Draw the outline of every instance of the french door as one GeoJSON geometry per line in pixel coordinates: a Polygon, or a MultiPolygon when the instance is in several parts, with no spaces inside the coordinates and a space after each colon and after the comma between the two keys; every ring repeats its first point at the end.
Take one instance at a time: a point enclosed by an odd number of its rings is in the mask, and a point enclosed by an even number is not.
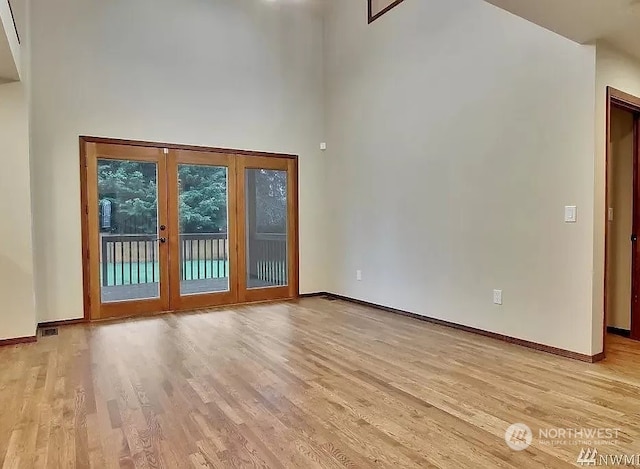
{"type": "Polygon", "coordinates": [[[298,282],[297,225],[297,160],[291,157],[247,155],[226,150],[169,148],[161,145],[123,143],[83,137],[83,227],[85,283],[85,316],[93,320],[257,301],[292,298],[297,295],[298,282]]]}
{"type": "Polygon", "coordinates": [[[296,163],[293,159],[247,156],[239,156],[237,160],[238,216],[238,239],[239,293],[241,302],[247,302],[290,297],[298,293],[293,289],[297,284],[298,255],[297,248],[297,207],[295,203],[297,191],[296,163]]]}

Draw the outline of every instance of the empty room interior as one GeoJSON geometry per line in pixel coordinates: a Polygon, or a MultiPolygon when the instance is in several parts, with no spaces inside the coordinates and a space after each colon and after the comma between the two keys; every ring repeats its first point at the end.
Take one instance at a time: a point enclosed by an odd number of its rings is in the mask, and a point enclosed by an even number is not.
{"type": "Polygon", "coordinates": [[[640,2],[633,0],[0,0],[0,407],[0,468],[538,468],[640,466],[640,2]]]}

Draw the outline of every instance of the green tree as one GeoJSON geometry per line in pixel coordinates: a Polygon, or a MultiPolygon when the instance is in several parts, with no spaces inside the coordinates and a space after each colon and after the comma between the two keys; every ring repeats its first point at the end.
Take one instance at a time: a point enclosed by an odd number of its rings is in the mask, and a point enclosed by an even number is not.
{"type": "MultiPolygon", "coordinates": [[[[117,160],[98,160],[98,181],[101,210],[101,226],[103,230],[121,234],[153,234],[157,232],[157,169],[154,163],[117,160]]],[[[223,167],[196,165],[178,165],[180,232],[185,233],[214,233],[227,231],[227,169],[223,167]]],[[[256,217],[255,224],[258,232],[271,233],[284,233],[286,229],[287,197],[287,180],[285,171],[258,169],[247,172],[247,183],[255,186],[255,197],[256,217]]]]}
{"type": "Polygon", "coordinates": [[[108,200],[111,214],[110,223],[106,223],[101,215],[101,227],[110,231],[123,234],[128,233],[151,234],[156,231],[157,223],[157,183],[156,166],[152,163],[112,160],[100,160],[98,164],[98,183],[101,211],[104,211],[108,200]]]}
{"type": "Polygon", "coordinates": [[[256,226],[257,233],[286,233],[287,197],[287,172],[274,170],[259,169],[250,171],[254,181],[248,182],[255,184],[256,226]]]}
{"type": "MultiPolygon", "coordinates": [[[[98,182],[101,210],[105,211],[105,206],[109,204],[109,223],[105,223],[101,215],[101,225],[105,231],[121,234],[152,234],[157,232],[157,182],[156,165],[152,163],[112,160],[100,160],[98,166],[98,182]]],[[[179,204],[181,233],[225,232],[227,225],[227,168],[220,167],[189,165],[180,165],[179,170],[180,199],[179,204]]]]}
{"type": "Polygon", "coordinates": [[[181,165],[178,170],[179,176],[180,196],[179,205],[181,232],[186,233],[197,233],[226,232],[227,228],[227,170],[223,167],[188,165],[181,165]]]}

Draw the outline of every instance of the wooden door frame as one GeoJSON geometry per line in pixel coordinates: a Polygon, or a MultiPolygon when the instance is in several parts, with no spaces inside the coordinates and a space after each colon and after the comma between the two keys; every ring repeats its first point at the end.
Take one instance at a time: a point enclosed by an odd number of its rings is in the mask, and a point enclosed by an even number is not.
{"type": "Polygon", "coordinates": [[[187,150],[226,154],[249,157],[267,157],[285,159],[289,160],[291,165],[294,169],[294,181],[293,189],[288,192],[293,197],[292,202],[295,213],[294,220],[291,228],[294,238],[295,250],[292,254],[295,270],[292,281],[294,293],[293,297],[299,297],[299,221],[298,156],[293,154],[263,152],[259,151],[189,145],[161,142],[143,141],[81,135],[79,139],[80,155],[80,189],[81,201],[80,205],[81,217],[83,291],[84,322],[91,321],[91,278],[89,254],[90,243],[89,236],[90,230],[88,212],[88,189],[87,166],[88,157],[87,148],[89,143],[96,143],[146,147],[165,148],[169,150],[187,150]]]}
{"type": "MultiPolygon", "coordinates": [[[[636,110],[633,114],[633,172],[632,229],[632,233],[637,236],[640,232],[640,204],[638,203],[640,196],[640,178],[638,174],[640,170],[639,155],[640,144],[639,140],[640,136],[640,107],[635,108],[636,110]]],[[[638,241],[633,242],[632,257],[632,275],[631,304],[630,337],[635,340],[640,340],[640,303],[636,300],[637,295],[640,290],[640,258],[638,254],[638,241]]]]}
{"type": "Polygon", "coordinates": [[[237,206],[238,238],[238,245],[246,245],[247,239],[246,203],[245,176],[245,169],[267,169],[279,171],[286,171],[289,176],[287,187],[287,252],[287,263],[288,281],[286,286],[281,286],[247,289],[247,249],[238,249],[238,282],[239,302],[244,303],[282,299],[291,299],[299,296],[299,245],[298,214],[298,169],[296,160],[277,160],[273,158],[249,158],[243,155],[239,155],[236,171],[238,194],[237,206]]]}
{"type": "MultiPolygon", "coordinates": [[[[607,287],[609,260],[607,252],[610,239],[608,212],[610,206],[609,185],[609,165],[611,161],[611,143],[612,111],[614,107],[622,108],[636,114],[640,114],[640,98],[608,86],[607,91],[606,116],[605,169],[605,230],[604,253],[604,283],[603,324],[603,354],[606,354],[606,348],[608,309],[607,299],[608,291],[607,287]]],[[[640,120],[636,117],[634,121],[634,144],[633,167],[633,226],[632,230],[636,234],[640,234],[640,206],[638,202],[640,195],[640,178],[638,174],[640,167],[640,120]]],[[[633,296],[636,286],[640,281],[640,259],[637,254],[637,250],[634,245],[632,252],[632,287],[631,310],[631,337],[640,341],[640,307],[634,307],[633,296]]]]}
{"type": "Polygon", "coordinates": [[[232,249],[234,243],[237,238],[237,220],[235,216],[237,199],[236,176],[236,160],[232,154],[227,153],[209,152],[179,149],[181,150],[169,150],[168,167],[169,179],[168,183],[169,207],[169,228],[168,233],[170,253],[171,269],[170,281],[171,285],[171,291],[177,293],[170,298],[171,310],[177,311],[197,309],[213,305],[221,305],[238,304],[237,257],[237,249],[232,249]],[[180,255],[179,196],[178,177],[178,168],[180,164],[227,167],[227,238],[229,245],[229,289],[225,291],[204,293],[192,295],[180,295],[180,255]]]}
{"type": "MultiPolygon", "coordinates": [[[[88,219],[98,220],[98,201],[97,164],[98,160],[131,161],[154,164],[157,166],[157,200],[167,200],[167,163],[161,149],[156,147],[133,147],[110,143],[87,142],[84,146],[85,195],[81,198],[87,202],[83,211],[85,219],[85,230],[86,238],[82,239],[86,255],[85,263],[88,275],[86,284],[88,288],[84,298],[89,306],[89,316],[92,320],[111,319],[149,313],[159,309],[165,312],[169,307],[170,294],[169,275],[169,253],[167,243],[158,243],[158,260],[159,264],[158,297],[140,299],[134,298],[123,302],[103,303],[101,299],[101,288],[99,264],[89,261],[91,252],[100,253],[100,232],[97,225],[88,223],[88,219]],[[98,299],[92,302],[92,298],[98,299]]],[[[165,204],[157,204],[157,226],[168,225],[168,210],[165,204]]],[[[162,236],[159,232],[156,236],[162,236]]]]}

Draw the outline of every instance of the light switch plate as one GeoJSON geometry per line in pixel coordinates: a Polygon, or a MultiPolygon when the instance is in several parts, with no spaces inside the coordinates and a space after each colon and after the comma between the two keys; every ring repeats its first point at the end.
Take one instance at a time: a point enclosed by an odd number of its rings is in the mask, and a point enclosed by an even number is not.
{"type": "Polygon", "coordinates": [[[577,221],[577,207],[575,206],[565,206],[565,222],[568,223],[576,223],[577,221]]]}
{"type": "Polygon", "coordinates": [[[614,210],[613,208],[609,208],[608,211],[608,221],[613,221],[614,219],[614,210]]]}

